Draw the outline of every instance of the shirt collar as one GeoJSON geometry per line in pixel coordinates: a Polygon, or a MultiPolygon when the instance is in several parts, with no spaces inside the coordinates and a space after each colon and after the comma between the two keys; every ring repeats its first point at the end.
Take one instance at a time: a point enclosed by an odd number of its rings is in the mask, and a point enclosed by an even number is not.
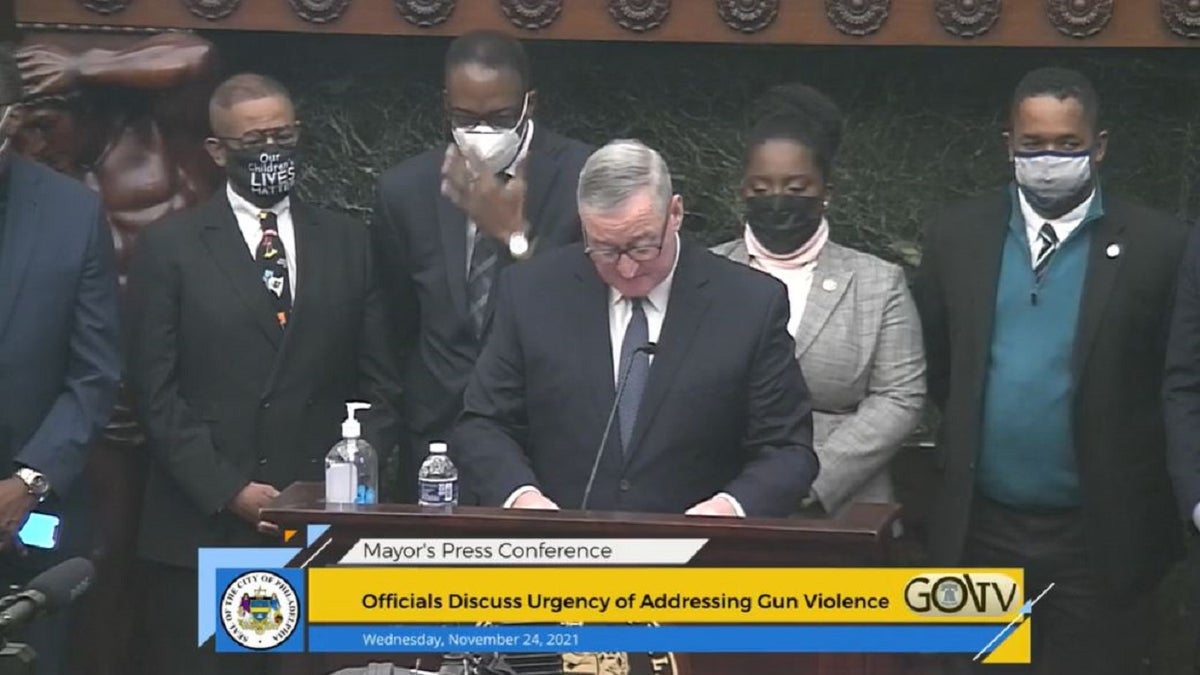
{"type": "Polygon", "coordinates": [[[231,184],[227,181],[226,186],[226,193],[231,207],[235,215],[244,215],[256,220],[261,212],[268,211],[280,216],[287,214],[290,210],[290,196],[286,196],[279,202],[268,208],[260,208],[244,198],[233,189],[231,184]]]}
{"type": "MultiPolygon", "coordinates": [[[[648,293],[644,300],[653,308],[659,311],[664,311],[669,298],[674,275],[677,269],[681,252],[681,241],[678,232],[675,233],[676,245],[675,258],[668,276],[648,293]]],[[[615,305],[626,298],[615,289],[610,286],[609,291],[610,305],[615,305]]]]}
{"type": "Polygon", "coordinates": [[[1081,204],[1059,218],[1049,219],[1042,216],[1033,209],[1015,182],[1010,184],[1010,191],[1013,207],[1010,218],[1010,226],[1016,231],[1024,233],[1027,227],[1036,230],[1044,223],[1049,223],[1058,232],[1073,232],[1085,223],[1096,220],[1105,214],[1101,185],[1096,181],[1093,191],[1081,204]]]}

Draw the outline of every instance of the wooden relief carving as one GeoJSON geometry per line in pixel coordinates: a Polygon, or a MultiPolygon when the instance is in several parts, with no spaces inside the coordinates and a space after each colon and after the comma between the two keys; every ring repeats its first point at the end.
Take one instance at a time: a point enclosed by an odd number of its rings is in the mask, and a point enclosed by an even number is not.
{"type": "Polygon", "coordinates": [[[240,4],[241,0],[182,0],[183,4],[191,13],[202,18],[210,20],[218,20],[226,17],[235,11],[240,4]]]}
{"type": "Polygon", "coordinates": [[[105,15],[117,13],[128,7],[132,0],[79,0],[83,7],[94,12],[105,15]]]}
{"type": "Polygon", "coordinates": [[[335,21],[342,13],[350,3],[350,0],[288,0],[294,12],[304,20],[314,23],[325,23],[335,21]]]}
{"type": "Polygon", "coordinates": [[[451,15],[455,8],[455,0],[394,0],[395,6],[405,20],[414,25],[424,28],[433,27],[446,21],[451,15]]]}
{"type": "Polygon", "coordinates": [[[1094,35],[1104,29],[1112,17],[1114,4],[1113,0],[1047,0],[1047,14],[1052,25],[1060,32],[1071,37],[1084,38],[1094,35]]]}
{"type": "Polygon", "coordinates": [[[1200,0],[1162,0],[1161,5],[1163,19],[1171,31],[1183,37],[1195,39],[1200,38],[1200,0]]]}
{"type": "Polygon", "coordinates": [[[656,28],[664,22],[670,11],[670,0],[609,0],[609,14],[621,27],[634,32],[645,32],[656,28]]]}
{"type": "Polygon", "coordinates": [[[505,16],[512,24],[520,28],[531,30],[543,29],[553,23],[561,14],[563,7],[563,0],[501,0],[500,5],[505,16]]]}
{"type": "Polygon", "coordinates": [[[717,0],[717,8],[720,18],[731,28],[740,32],[749,34],[763,30],[775,20],[778,14],[779,6],[779,0],[717,0]]]}
{"type": "Polygon", "coordinates": [[[843,33],[855,36],[864,36],[878,31],[887,20],[890,8],[890,0],[825,0],[826,13],[833,26],[843,33]]]}
{"type": "Polygon", "coordinates": [[[937,0],[935,9],[938,20],[944,29],[950,34],[965,38],[975,37],[983,34],[990,30],[1000,16],[1001,8],[1001,0],[937,0]]]}

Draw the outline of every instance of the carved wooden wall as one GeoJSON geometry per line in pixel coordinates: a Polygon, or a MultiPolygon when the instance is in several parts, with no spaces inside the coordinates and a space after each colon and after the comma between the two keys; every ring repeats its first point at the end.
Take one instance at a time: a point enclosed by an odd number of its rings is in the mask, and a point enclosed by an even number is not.
{"type": "Polygon", "coordinates": [[[514,30],[531,38],[818,44],[1049,46],[1200,46],[1200,0],[901,0],[16,0],[17,20],[26,26],[101,25],[114,29],[141,27],[203,28],[412,35],[416,34],[451,35],[482,27],[514,30]]]}

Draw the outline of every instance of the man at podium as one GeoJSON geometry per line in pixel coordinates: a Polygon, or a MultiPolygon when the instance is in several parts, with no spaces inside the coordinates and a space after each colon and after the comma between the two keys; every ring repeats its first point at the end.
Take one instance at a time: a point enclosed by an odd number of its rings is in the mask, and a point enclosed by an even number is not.
{"type": "Polygon", "coordinates": [[[451,439],[451,452],[468,488],[487,505],[521,508],[579,508],[721,516],[784,516],[795,510],[817,474],[818,462],[812,448],[811,404],[787,328],[789,308],[785,287],[775,279],[680,241],[679,230],[684,212],[681,196],[673,194],[669,170],[659,153],[637,141],[613,141],[590,156],[579,177],[578,200],[585,241],[508,269],[500,277],[490,336],[466,390],[463,413],[451,439]]]}

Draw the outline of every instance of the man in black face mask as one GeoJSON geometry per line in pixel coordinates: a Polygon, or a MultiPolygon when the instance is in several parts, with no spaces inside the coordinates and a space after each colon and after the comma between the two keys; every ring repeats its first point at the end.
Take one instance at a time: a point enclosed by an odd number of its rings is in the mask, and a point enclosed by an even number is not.
{"type": "Polygon", "coordinates": [[[1180,525],[1166,472],[1161,387],[1170,299],[1186,231],[1175,219],[1103,192],[1096,170],[1105,153],[1107,134],[1099,125],[1099,102],[1089,80],[1074,71],[1048,67],[1028,73],[1015,90],[1007,139],[1015,180],[1008,187],[949,208],[929,223],[916,296],[924,327],[930,394],[943,411],[938,448],[945,465],[930,531],[935,565],[1025,567],[1025,595],[1032,598],[1054,585],[1032,610],[1033,673],[1138,674],[1151,642],[1153,588],[1179,552],[1180,525]]]}
{"type": "Polygon", "coordinates": [[[363,428],[378,452],[387,453],[395,444],[397,376],[387,344],[383,302],[375,284],[368,232],[360,222],[305,204],[291,194],[298,175],[299,127],[290,97],[279,83],[259,75],[237,75],[216,88],[209,108],[214,137],[206,142],[211,156],[227,173],[228,185],[206,203],[145,228],[129,276],[131,323],[130,379],[152,459],[139,541],[149,596],[172,611],[148,613],[145,633],[150,660],[144,672],[223,673],[259,672],[261,659],[237,655],[216,658],[210,646],[196,650],[197,548],[265,544],[279,535],[275,525],[260,520],[259,510],[293,481],[322,479],[324,453],[337,441],[346,401],[361,400],[372,403],[363,428]]]}

